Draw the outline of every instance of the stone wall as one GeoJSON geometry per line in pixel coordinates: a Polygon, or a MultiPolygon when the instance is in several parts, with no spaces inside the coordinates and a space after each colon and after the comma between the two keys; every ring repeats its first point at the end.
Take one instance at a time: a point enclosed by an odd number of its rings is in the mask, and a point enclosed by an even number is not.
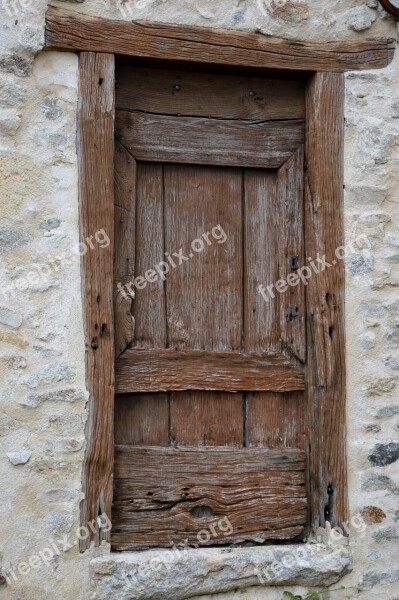
{"type": "MultiPolygon", "coordinates": [[[[0,460],[1,518],[0,563],[10,582],[0,586],[0,598],[15,600],[64,598],[76,600],[95,596],[89,581],[89,563],[92,558],[109,554],[107,545],[80,556],[76,548],[86,405],[82,314],[78,222],[77,165],[76,151],[77,57],[71,53],[42,52],[46,0],[0,0],[0,218],[0,334],[1,402],[0,429],[1,447],[0,460]]],[[[351,545],[355,559],[353,572],[342,580],[346,586],[361,584],[365,591],[358,595],[354,590],[339,592],[330,598],[398,600],[399,486],[399,400],[397,396],[399,371],[399,167],[399,54],[386,70],[347,75],[345,208],[347,241],[365,233],[372,244],[370,250],[347,258],[348,442],[351,516],[362,513],[366,527],[352,527],[351,545]]],[[[291,39],[319,41],[398,36],[395,21],[373,0],[202,0],[132,0],[123,4],[118,0],[88,0],[66,5],[80,12],[121,19],[146,18],[159,21],[256,31],[291,39]]],[[[216,600],[281,599],[283,589],[255,587],[212,597],[216,600]]]]}

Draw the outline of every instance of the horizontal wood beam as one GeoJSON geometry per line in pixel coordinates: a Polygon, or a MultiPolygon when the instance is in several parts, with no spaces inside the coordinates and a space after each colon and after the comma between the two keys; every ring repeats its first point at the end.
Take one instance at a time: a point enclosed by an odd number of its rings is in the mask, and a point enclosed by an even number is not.
{"type": "Polygon", "coordinates": [[[189,117],[194,116],[198,117],[255,121],[301,119],[305,119],[305,84],[304,80],[266,78],[262,77],[221,74],[210,75],[209,73],[195,72],[188,70],[175,70],[128,66],[119,66],[116,86],[116,109],[189,117]]]}
{"type": "Polygon", "coordinates": [[[291,71],[332,71],[339,72],[379,68],[384,68],[393,59],[394,45],[393,40],[366,40],[337,42],[321,44],[293,42],[266,37],[262,35],[236,31],[220,30],[144,22],[130,22],[94,17],[56,7],[50,6],[47,13],[45,40],[45,46],[49,48],[83,51],[105,52],[151,59],[161,59],[192,63],[227,65],[265,69],[285,69],[291,71]]]}
{"type": "Polygon", "coordinates": [[[277,355],[228,353],[197,351],[151,350],[127,350],[116,362],[116,392],[120,394],[127,393],[139,393],[169,391],[200,390],[235,392],[240,391],[265,391],[286,392],[304,389],[304,373],[282,356],[277,355]]]}
{"type": "Polygon", "coordinates": [[[180,117],[116,111],[116,135],[127,150],[132,153],[136,161],[149,161],[185,164],[197,164],[277,169],[286,162],[304,140],[304,122],[300,120],[261,122],[213,119],[194,117],[180,117]]]}
{"type": "Polygon", "coordinates": [[[189,545],[223,545],[248,541],[256,542],[293,539],[302,532],[307,519],[307,508],[305,474],[305,451],[293,448],[272,449],[200,448],[173,448],[116,446],[115,459],[115,483],[112,544],[114,549],[121,550],[169,546],[180,541],[176,537],[176,531],[183,531],[189,545]],[[202,539],[200,532],[219,523],[221,528],[208,539],[202,539]]]}

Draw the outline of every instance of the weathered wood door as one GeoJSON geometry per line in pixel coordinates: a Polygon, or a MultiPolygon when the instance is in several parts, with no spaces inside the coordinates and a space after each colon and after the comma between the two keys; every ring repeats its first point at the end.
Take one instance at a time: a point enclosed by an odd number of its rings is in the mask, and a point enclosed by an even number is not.
{"type": "Polygon", "coordinates": [[[192,546],[299,539],[307,525],[305,406],[306,329],[305,287],[296,274],[304,264],[303,154],[305,107],[305,84],[300,80],[158,70],[154,68],[124,66],[117,69],[115,200],[116,219],[115,280],[116,369],[114,502],[112,544],[116,550],[169,546],[186,541],[192,546]],[[214,524],[224,517],[231,526],[223,531],[214,524]]]}

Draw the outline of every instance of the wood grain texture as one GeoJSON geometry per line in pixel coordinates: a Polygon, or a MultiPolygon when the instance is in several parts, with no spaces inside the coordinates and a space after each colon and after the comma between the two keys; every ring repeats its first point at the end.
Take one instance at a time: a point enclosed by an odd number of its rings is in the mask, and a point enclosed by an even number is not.
{"type": "MultiPolygon", "coordinates": [[[[148,164],[139,163],[137,171],[136,217],[136,262],[135,271],[138,276],[144,277],[146,272],[153,269],[160,261],[164,260],[164,227],[163,166],[159,164],[148,164]]],[[[165,295],[165,282],[159,277],[158,280],[147,284],[143,289],[135,288],[135,299],[133,305],[133,313],[136,324],[136,329],[134,346],[138,348],[165,348],[167,343],[167,333],[165,295]]]]}
{"type": "MultiPolygon", "coordinates": [[[[136,275],[141,277],[163,259],[164,248],[163,167],[159,164],[138,163],[136,167],[135,198],[135,230],[131,240],[134,250],[135,266],[134,271],[136,275]]],[[[141,395],[117,396],[115,410],[115,434],[117,443],[144,445],[154,444],[169,445],[169,401],[168,394],[147,394],[141,395]]],[[[167,341],[167,332],[164,282],[161,280],[148,284],[144,289],[134,288],[133,313],[135,321],[135,337],[133,347],[146,349],[153,348],[165,348],[167,341]]]]}
{"type": "MultiPolygon", "coordinates": [[[[304,168],[304,149],[301,145],[292,156],[279,170],[278,175],[277,192],[279,212],[278,219],[279,223],[278,228],[279,280],[286,282],[290,280],[305,263],[304,230],[303,176],[304,168]],[[293,267],[293,260],[297,261],[293,267]]],[[[286,355],[297,358],[300,362],[304,363],[306,359],[306,330],[305,325],[306,319],[305,286],[303,282],[297,278],[297,283],[293,285],[284,285],[282,293],[273,292],[280,295],[280,322],[282,346],[286,355]]]]}
{"type": "Polygon", "coordinates": [[[84,284],[85,335],[86,343],[86,383],[90,395],[87,431],[87,447],[83,471],[83,489],[85,496],[81,504],[81,524],[86,527],[91,522],[90,536],[79,544],[83,552],[93,539],[98,546],[103,539],[110,540],[110,533],[100,529],[96,520],[100,513],[111,514],[113,486],[113,472],[114,364],[113,293],[114,209],[114,192],[113,188],[114,164],[114,56],[109,54],[81,53],[80,58],[80,73],[78,119],[78,136],[81,234],[83,240],[104,229],[110,240],[109,246],[105,248],[97,244],[82,257],[84,284]]]}
{"type": "Polygon", "coordinates": [[[65,49],[75,51],[88,51],[103,52],[154,59],[173,60],[189,63],[228,65],[266,69],[282,69],[292,71],[337,71],[360,70],[386,67],[393,58],[394,44],[392,40],[367,40],[335,42],[322,44],[292,42],[244,32],[190,27],[157,23],[137,22],[104,19],[81,14],[50,5],[46,18],[45,44],[47,48],[65,49]]]}
{"type": "Polygon", "coordinates": [[[127,111],[116,111],[116,129],[118,138],[137,160],[199,165],[213,165],[247,167],[278,168],[286,161],[304,140],[304,124],[302,120],[271,121],[252,122],[191,117],[177,117],[166,115],[135,113],[127,111]]]}
{"type": "MultiPolygon", "coordinates": [[[[165,224],[166,248],[170,254],[182,247],[186,256],[192,255],[189,261],[170,271],[167,281],[168,344],[170,348],[187,351],[193,349],[212,352],[237,352],[241,346],[242,322],[242,261],[241,257],[242,239],[242,170],[199,166],[165,165],[165,224]],[[202,252],[189,252],[192,241],[202,238],[204,245],[202,252]],[[220,234],[218,241],[211,233],[219,224],[226,236],[225,241],[220,234]],[[201,236],[209,232],[209,245],[201,236]]],[[[202,386],[198,386],[199,391],[194,391],[190,394],[171,394],[170,405],[171,439],[175,445],[200,446],[211,440],[214,445],[243,445],[243,415],[241,394],[204,392],[202,386]],[[190,413],[195,422],[188,426],[186,420],[190,413]]]]}
{"type": "Polygon", "coordinates": [[[128,395],[117,395],[115,401],[115,444],[141,446],[150,446],[154,445],[165,446],[169,446],[169,408],[166,394],[130,394],[128,395]]]}
{"type": "Polygon", "coordinates": [[[345,355],[344,332],[344,262],[336,259],[335,250],[343,244],[343,138],[344,116],[344,76],[336,74],[320,74],[314,76],[309,85],[307,95],[307,134],[306,152],[307,168],[305,184],[306,236],[306,258],[313,258],[325,255],[325,259],[331,266],[312,276],[307,287],[307,327],[308,349],[307,387],[308,391],[307,412],[310,452],[310,479],[311,521],[314,528],[328,521],[335,527],[347,520],[346,428],[345,423],[345,355]]]}
{"type": "MultiPolygon", "coordinates": [[[[303,257],[303,236],[301,232],[303,203],[302,198],[302,152],[300,149],[277,173],[257,170],[246,171],[244,183],[245,199],[245,281],[244,286],[245,308],[244,314],[245,348],[247,352],[284,352],[287,347],[287,329],[290,325],[284,317],[291,302],[289,291],[286,296],[275,291],[265,299],[259,292],[259,285],[267,286],[274,284],[286,275],[291,253],[303,257]]],[[[287,394],[266,392],[248,392],[245,401],[246,426],[245,433],[247,447],[304,447],[304,409],[303,392],[292,392],[287,394]]],[[[300,335],[305,340],[304,313],[301,320],[302,328],[297,328],[299,343],[301,349],[300,335]]]]}
{"type": "Polygon", "coordinates": [[[304,398],[304,393],[299,391],[282,394],[274,393],[256,393],[248,394],[247,425],[247,431],[248,447],[289,448],[303,448],[305,444],[304,435],[304,417],[305,413],[304,398]]]}
{"type": "Polygon", "coordinates": [[[132,313],[132,304],[135,296],[126,288],[122,294],[118,285],[124,286],[134,279],[135,249],[135,218],[136,170],[136,163],[132,156],[117,142],[115,148],[115,170],[114,174],[115,218],[114,237],[115,241],[114,262],[114,319],[115,341],[115,355],[116,359],[131,344],[134,338],[135,323],[132,313]]]}
{"type": "Polygon", "coordinates": [[[244,444],[243,435],[243,411],[241,394],[231,394],[220,392],[185,391],[171,393],[170,410],[170,423],[171,427],[170,434],[171,444],[184,447],[220,446],[234,448],[242,448],[244,444]]]}
{"type": "Polygon", "coordinates": [[[244,243],[244,317],[245,347],[246,351],[281,353],[282,347],[280,329],[280,294],[275,294],[265,300],[259,292],[259,285],[271,285],[279,279],[279,210],[277,191],[277,177],[275,171],[257,170],[244,170],[244,226],[245,230],[244,243]]]}
{"type": "Polygon", "coordinates": [[[304,389],[304,375],[302,370],[296,367],[282,356],[274,355],[195,351],[157,350],[136,350],[130,349],[123,354],[116,363],[116,389],[118,393],[195,390],[236,391],[268,390],[281,392],[304,389]]]}
{"type": "Polygon", "coordinates": [[[117,446],[115,465],[115,497],[113,549],[124,550],[150,547],[156,543],[160,548],[187,540],[188,545],[216,545],[249,541],[284,540],[296,538],[302,531],[307,517],[307,507],[305,477],[305,452],[295,449],[275,450],[206,448],[202,449],[134,448],[127,446],[117,446]],[[225,528],[225,536],[220,527],[223,518],[228,519],[230,526],[225,528]],[[200,535],[205,530],[212,531],[212,524],[216,535],[200,535]]]}
{"type": "Polygon", "coordinates": [[[198,73],[162,69],[135,67],[118,67],[116,94],[116,109],[179,116],[250,120],[255,121],[297,119],[305,119],[305,85],[304,81],[266,79],[259,77],[198,73]]]}

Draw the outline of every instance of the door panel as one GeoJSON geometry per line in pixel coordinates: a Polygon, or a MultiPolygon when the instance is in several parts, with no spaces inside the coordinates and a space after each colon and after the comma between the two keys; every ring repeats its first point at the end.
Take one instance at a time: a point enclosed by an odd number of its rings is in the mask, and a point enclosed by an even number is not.
{"type": "Polygon", "coordinates": [[[117,115],[117,137],[122,150],[116,154],[117,205],[124,207],[115,229],[124,238],[116,241],[121,255],[115,260],[115,275],[124,286],[115,301],[116,321],[123,330],[116,335],[122,349],[116,364],[115,449],[115,476],[112,544],[115,550],[162,547],[186,541],[192,546],[296,539],[304,532],[307,516],[304,411],[305,316],[303,287],[289,288],[285,294],[273,291],[268,299],[261,295],[258,286],[274,284],[303,265],[303,158],[302,83],[282,81],[280,90],[273,90],[270,81],[259,78],[256,89],[264,91],[257,105],[243,90],[252,91],[253,80],[233,77],[224,83],[237,88],[230,100],[223,91],[223,79],[208,81],[216,96],[200,91],[204,76],[182,75],[183,95],[171,94],[164,86],[177,77],[176,72],[166,72],[158,81],[156,70],[138,68],[136,85],[122,73],[117,115]],[[228,535],[211,536],[198,542],[198,533],[213,527],[223,517],[233,526],[228,535]],[[270,98],[270,123],[256,121],[258,111],[268,111],[266,99],[270,98]],[[247,118],[235,123],[230,118],[242,109],[247,118]],[[201,95],[190,104],[187,86],[201,95]],[[146,106],[156,112],[159,118],[144,113],[146,106]],[[222,122],[223,101],[229,123],[222,122]],[[170,122],[173,115],[173,129],[157,125],[170,122]],[[202,118],[209,100],[209,119],[202,118]],[[134,162],[127,167],[126,152],[134,162]],[[129,212],[128,227],[122,219],[129,212]],[[130,303],[135,329],[129,316],[130,303]]]}

